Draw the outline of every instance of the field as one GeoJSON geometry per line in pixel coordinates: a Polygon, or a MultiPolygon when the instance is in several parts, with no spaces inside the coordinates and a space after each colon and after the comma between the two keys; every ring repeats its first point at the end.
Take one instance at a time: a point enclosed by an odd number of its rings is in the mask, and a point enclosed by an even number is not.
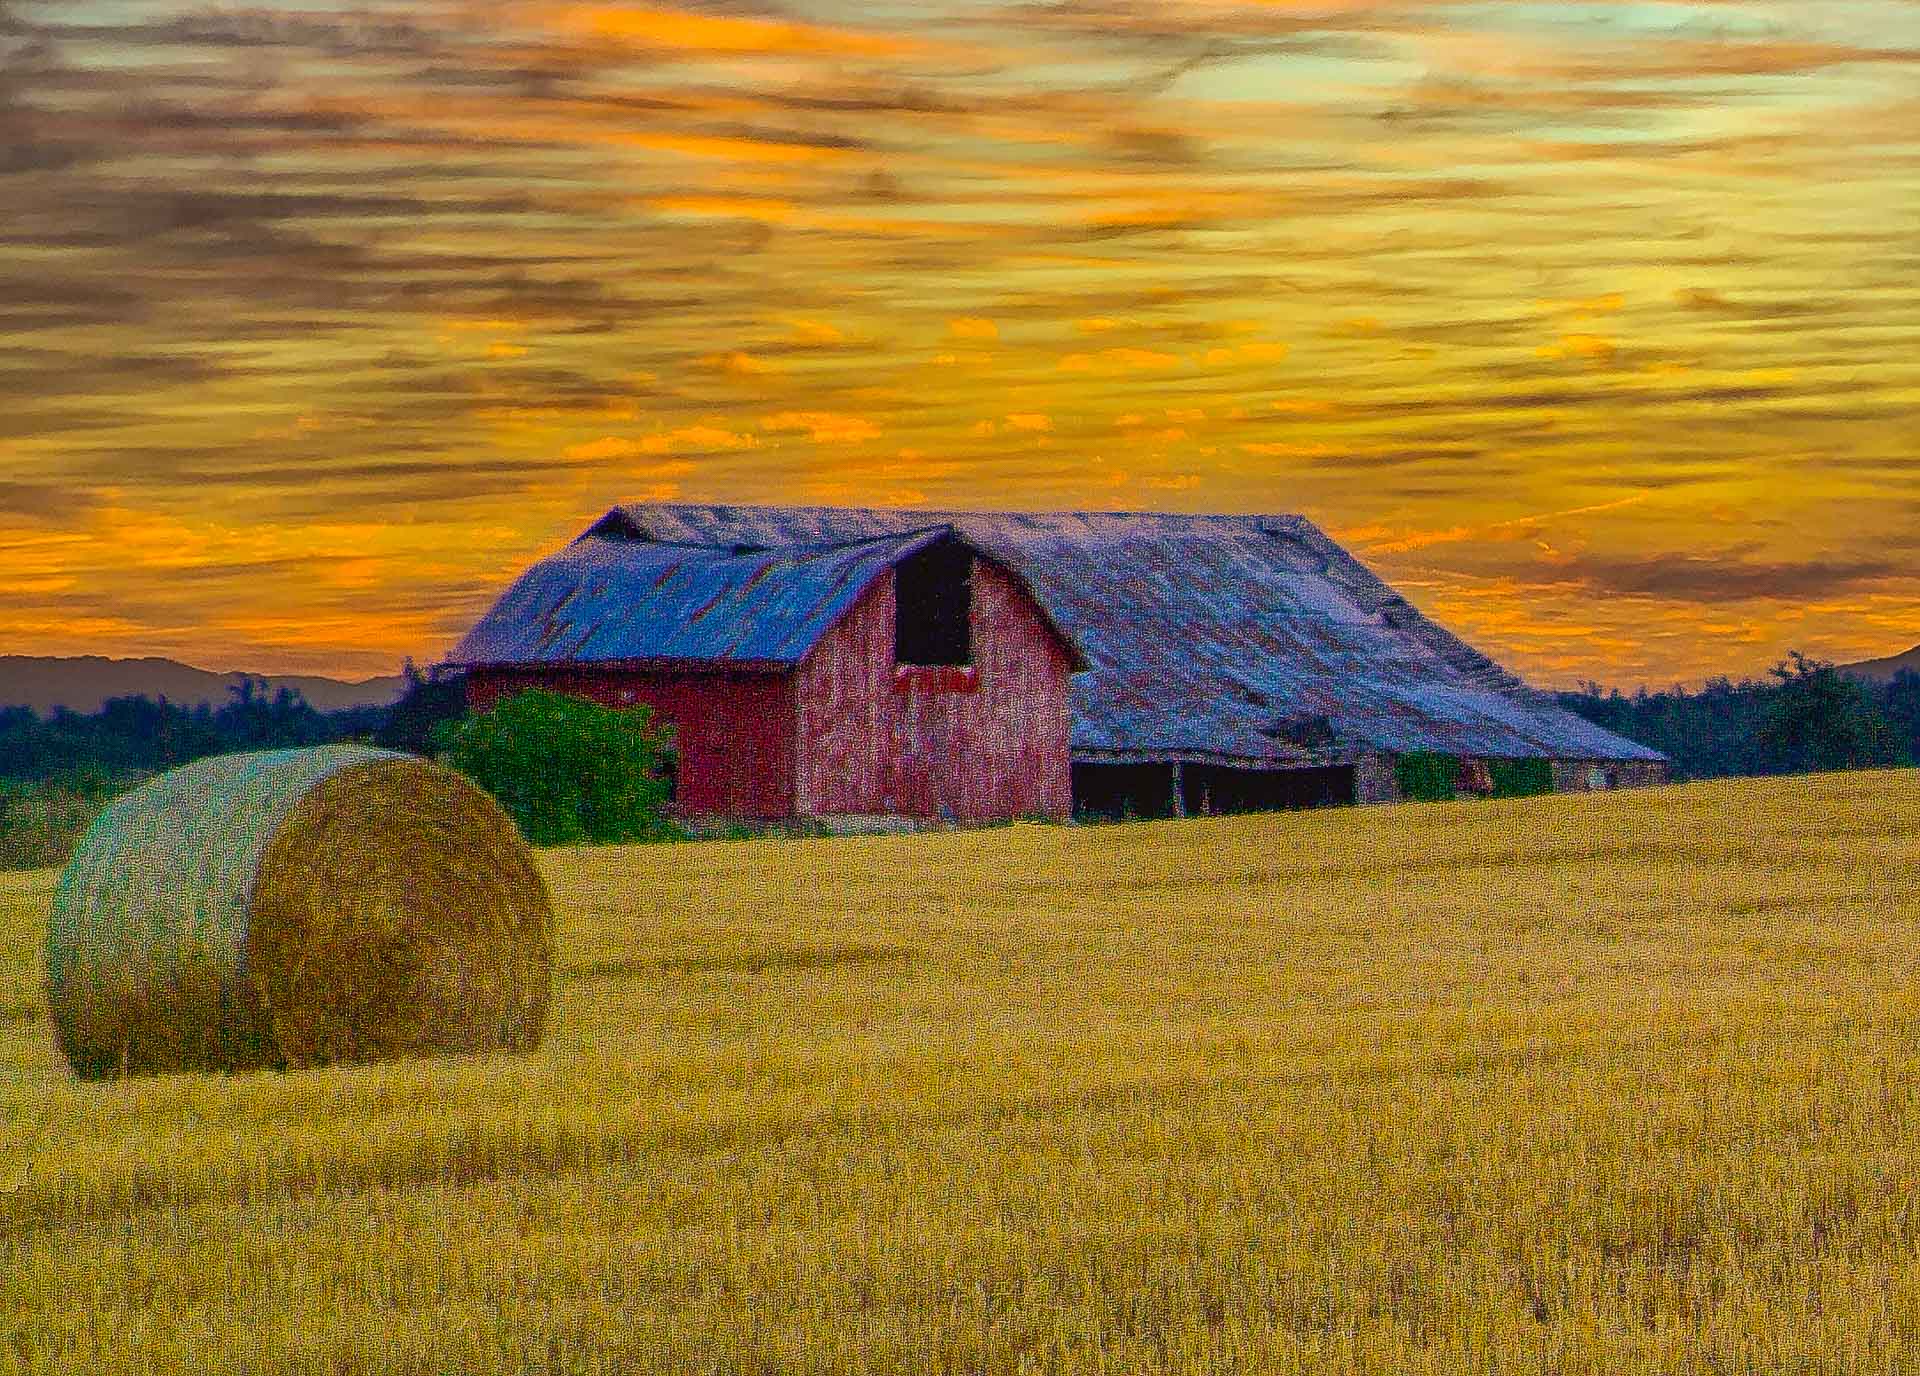
{"type": "Polygon", "coordinates": [[[62,865],[79,838],[116,795],[136,785],[138,778],[124,777],[79,781],[30,783],[0,779],[0,871],[62,865]]]}
{"type": "Polygon", "coordinates": [[[1664,791],[1088,828],[1028,826],[941,835],[550,851],[542,859],[562,914],[559,993],[549,1043],[535,1056],[236,1078],[192,1076],[84,1087],[65,1077],[40,1012],[38,944],[53,873],[0,876],[0,1372],[514,1372],[1914,1372],[1920,1356],[1920,772],[1691,786],[1664,791]]]}

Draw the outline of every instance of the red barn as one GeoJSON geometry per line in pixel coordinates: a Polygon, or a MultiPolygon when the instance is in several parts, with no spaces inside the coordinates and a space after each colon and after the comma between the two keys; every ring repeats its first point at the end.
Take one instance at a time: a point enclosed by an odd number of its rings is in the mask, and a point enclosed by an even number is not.
{"type": "Polygon", "coordinates": [[[522,576],[450,654],[450,662],[466,668],[469,705],[481,711],[512,692],[536,686],[574,693],[613,706],[645,705],[676,729],[676,805],[686,813],[762,819],[879,813],[977,822],[1026,815],[1065,817],[1072,811],[1070,675],[1086,666],[1079,651],[1042,608],[1023,578],[943,525],[878,538],[766,548],[634,540],[616,524],[603,523],[522,576]]]}
{"type": "Polygon", "coordinates": [[[1124,512],[982,512],[646,503],[612,509],[568,549],[523,576],[453,653],[479,706],[516,687],[546,683],[616,703],[649,702],[680,728],[683,804],[691,811],[759,817],[873,812],[983,820],[1027,813],[1146,817],[1393,800],[1452,761],[1455,792],[1607,788],[1664,782],[1666,758],[1574,715],[1430,619],[1302,516],[1124,512]]]}

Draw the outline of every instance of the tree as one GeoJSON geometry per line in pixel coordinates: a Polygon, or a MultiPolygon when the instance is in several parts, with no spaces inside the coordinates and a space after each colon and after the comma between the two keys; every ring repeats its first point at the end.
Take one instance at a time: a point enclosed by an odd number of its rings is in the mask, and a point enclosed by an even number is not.
{"type": "Polygon", "coordinates": [[[505,700],[489,711],[438,724],[430,733],[434,752],[495,796],[530,841],[539,845],[667,839],[679,833],[663,812],[668,790],[663,771],[672,746],[670,729],[656,726],[648,708],[612,709],[569,695],[530,689],[505,700]]]}
{"type": "Polygon", "coordinates": [[[419,754],[432,753],[431,735],[440,723],[461,718],[466,712],[465,677],[457,674],[443,674],[437,667],[424,674],[409,656],[401,669],[407,685],[400,698],[388,710],[385,721],[375,734],[375,742],[385,748],[419,754]]]}
{"type": "Polygon", "coordinates": [[[1883,690],[1883,707],[1897,734],[1905,741],[1910,758],[1920,759],[1920,672],[1902,669],[1883,690]]]}
{"type": "Polygon", "coordinates": [[[255,750],[313,746],[329,742],[333,736],[324,717],[306,701],[299,691],[284,686],[269,696],[267,681],[244,677],[229,686],[230,701],[213,714],[212,721],[227,750],[255,750]]]}
{"type": "Polygon", "coordinates": [[[103,767],[160,771],[218,751],[223,747],[209,713],[195,715],[161,695],[157,700],[137,695],[109,698],[91,720],[95,755],[103,767]]]}
{"type": "Polygon", "coordinates": [[[1768,672],[1779,681],[1760,723],[1759,739],[1777,770],[1800,772],[1883,766],[1905,762],[1907,753],[1888,720],[1857,681],[1840,673],[1832,663],[1813,659],[1796,650],[1768,672]]]}

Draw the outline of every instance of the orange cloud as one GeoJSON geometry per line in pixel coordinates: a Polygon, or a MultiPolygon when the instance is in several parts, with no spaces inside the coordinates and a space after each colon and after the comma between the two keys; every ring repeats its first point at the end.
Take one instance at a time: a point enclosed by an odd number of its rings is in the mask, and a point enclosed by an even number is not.
{"type": "Polygon", "coordinates": [[[778,366],[765,359],[758,358],[739,350],[732,350],[705,356],[699,361],[704,368],[734,377],[759,377],[778,373],[782,371],[778,366]]]}
{"type": "Polygon", "coordinates": [[[1592,316],[1617,313],[1625,309],[1626,301],[1624,294],[1616,292],[1590,298],[1566,300],[1538,300],[1533,303],[1536,309],[1546,313],[1557,313],[1577,316],[1592,316]]]}
{"type": "Polygon", "coordinates": [[[773,224],[783,224],[793,220],[797,212],[791,202],[769,198],[711,195],[682,195],[650,197],[643,203],[651,209],[672,214],[747,219],[773,224]]]}
{"type": "Polygon", "coordinates": [[[637,46],[728,56],[894,57],[926,50],[926,44],[892,35],[863,33],[792,21],[708,15],[679,9],[627,4],[583,4],[564,7],[553,17],[556,27],[637,46]]]}
{"type": "Polygon", "coordinates": [[[505,319],[449,319],[441,322],[441,328],[453,332],[481,332],[494,334],[524,333],[529,327],[526,321],[505,319]]]}
{"type": "Polygon", "coordinates": [[[570,446],[563,452],[568,459],[586,462],[624,459],[642,456],[657,456],[689,451],[702,452],[736,451],[755,447],[759,443],[754,436],[705,425],[691,425],[667,432],[658,432],[635,439],[611,436],[570,446]]]}
{"type": "Polygon", "coordinates": [[[645,133],[607,132],[603,137],[607,141],[694,158],[722,160],[731,162],[814,163],[840,161],[852,156],[851,150],[837,146],[693,133],[645,133]]]}
{"type": "Polygon", "coordinates": [[[1250,363],[1276,363],[1284,360],[1290,352],[1288,345],[1275,342],[1254,341],[1238,345],[1217,347],[1206,350],[1200,360],[1204,365],[1212,367],[1229,366],[1250,363]]]}
{"type": "Polygon", "coordinates": [[[1176,368],[1186,362],[1180,355],[1158,351],[1136,348],[1110,348],[1094,353],[1073,353],[1061,358],[1057,366],[1063,372],[1124,372],[1176,368]]]}
{"type": "Polygon", "coordinates": [[[828,323],[809,319],[800,319],[792,322],[792,341],[798,344],[814,346],[836,346],[847,342],[847,336],[843,331],[828,323]]]}
{"type": "Polygon", "coordinates": [[[1243,452],[1264,457],[1307,458],[1321,458],[1330,457],[1342,451],[1323,443],[1260,442],[1245,442],[1240,447],[1243,452]]]}
{"type": "Polygon", "coordinates": [[[1617,342],[1607,337],[1588,334],[1569,334],[1561,337],[1556,343],[1539,347],[1535,352],[1541,358],[1564,361],[1584,361],[1600,364],[1613,362],[1619,351],[1617,342]]]}
{"type": "Polygon", "coordinates": [[[859,444],[879,437],[882,432],[879,426],[862,417],[839,413],[812,411],[787,411],[764,416],[761,421],[762,428],[771,432],[805,432],[810,440],[817,444],[836,445],[859,444]]]}

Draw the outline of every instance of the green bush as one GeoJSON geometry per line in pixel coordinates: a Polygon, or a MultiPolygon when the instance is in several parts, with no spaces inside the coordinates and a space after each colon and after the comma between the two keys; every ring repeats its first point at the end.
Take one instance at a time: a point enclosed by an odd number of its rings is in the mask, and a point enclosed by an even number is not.
{"type": "Polygon", "coordinates": [[[1418,751],[1400,755],[1395,762],[1395,777],[1402,796],[1408,801],[1450,801],[1455,798],[1460,762],[1456,756],[1437,752],[1418,751]]]}
{"type": "Polygon", "coordinates": [[[1493,785],[1492,796],[1496,798],[1525,797],[1551,793],[1555,790],[1552,763],[1545,759],[1490,760],[1488,767],[1493,785]]]}
{"type": "Polygon", "coordinates": [[[612,709],[569,695],[531,689],[500,702],[493,710],[439,723],[429,735],[434,753],[494,795],[532,844],[612,843],[672,839],[682,834],[663,814],[669,788],[662,774],[672,747],[671,727],[657,726],[648,708],[612,709]]]}

